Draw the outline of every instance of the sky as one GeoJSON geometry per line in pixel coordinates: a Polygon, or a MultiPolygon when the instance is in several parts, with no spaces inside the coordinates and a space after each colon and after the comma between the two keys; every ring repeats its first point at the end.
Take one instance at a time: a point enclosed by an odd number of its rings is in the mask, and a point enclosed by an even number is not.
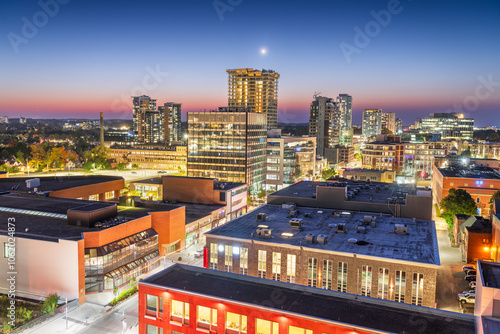
{"type": "Polygon", "coordinates": [[[309,106],[316,92],[331,98],[345,92],[353,97],[353,123],[360,124],[363,109],[379,108],[386,112],[394,112],[408,125],[432,112],[461,112],[476,119],[476,126],[500,125],[500,1],[429,1],[419,0],[361,1],[357,0],[303,1],[214,0],[136,1],[47,0],[33,1],[0,1],[0,116],[43,118],[96,118],[103,111],[105,119],[132,118],[131,96],[145,94],[157,99],[158,105],[171,101],[182,103],[183,112],[213,109],[227,104],[227,69],[236,68],[272,69],[279,73],[278,116],[280,122],[308,122],[309,106]]]}

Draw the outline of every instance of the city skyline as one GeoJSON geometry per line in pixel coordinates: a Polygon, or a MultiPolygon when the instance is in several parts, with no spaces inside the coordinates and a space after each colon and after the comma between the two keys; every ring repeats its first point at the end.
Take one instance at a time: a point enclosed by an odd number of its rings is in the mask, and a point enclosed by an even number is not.
{"type": "Polygon", "coordinates": [[[476,119],[477,126],[500,125],[494,116],[500,109],[500,68],[496,61],[500,53],[500,46],[495,33],[500,30],[498,2],[488,1],[473,5],[467,2],[454,2],[453,6],[425,1],[380,1],[373,3],[338,1],[333,3],[311,2],[285,7],[278,3],[236,1],[231,5],[224,1],[212,2],[195,1],[189,4],[149,2],[139,8],[131,2],[125,2],[120,8],[108,3],[66,1],[50,2],[7,3],[0,4],[3,13],[10,13],[0,24],[4,37],[0,43],[4,57],[0,110],[1,116],[41,118],[97,118],[102,111],[107,119],[131,119],[132,112],[131,96],[145,94],[159,100],[177,101],[183,105],[183,121],[188,111],[213,110],[227,105],[227,69],[242,68],[267,69],[280,73],[278,96],[278,122],[307,123],[310,103],[315,92],[328,97],[344,93],[353,96],[353,123],[360,125],[363,109],[380,109],[384,112],[395,112],[405,125],[432,112],[461,112],[476,119]],[[317,13],[342,13],[342,15],[324,14],[324,19],[317,13]],[[166,13],[171,13],[167,25],[164,19],[166,13]]]}

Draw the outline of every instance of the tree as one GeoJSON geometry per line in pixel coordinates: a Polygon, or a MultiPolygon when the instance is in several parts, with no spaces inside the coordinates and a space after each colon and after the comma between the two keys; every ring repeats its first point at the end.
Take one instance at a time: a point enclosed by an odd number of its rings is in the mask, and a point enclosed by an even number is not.
{"type": "Polygon", "coordinates": [[[449,227],[452,228],[453,226],[453,218],[455,214],[477,215],[477,207],[475,202],[473,198],[464,189],[459,189],[451,188],[447,196],[442,199],[440,203],[440,206],[443,211],[442,216],[446,221],[449,227]]]}
{"type": "Polygon", "coordinates": [[[33,144],[30,146],[32,154],[32,162],[38,171],[39,168],[43,163],[47,154],[47,153],[41,143],[35,143],[37,144],[33,144]]]}
{"type": "Polygon", "coordinates": [[[488,134],[488,138],[487,136],[488,141],[493,142],[499,141],[500,135],[498,133],[495,132],[488,134]]]}
{"type": "Polygon", "coordinates": [[[394,135],[394,134],[391,130],[387,128],[383,128],[381,131],[381,134],[390,135],[394,135]]]}
{"type": "Polygon", "coordinates": [[[331,169],[326,169],[322,171],[322,178],[325,180],[327,180],[332,177],[336,175],[337,173],[335,169],[333,168],[329,168],[331,169]]]}
{"type": "Polygon", "coordinates": [[[472,154],[469,146],[467,149],[463,151],[460,155],[463,157],[468,157],[470,158],[472,154]]]}
{"type": "Polygon", "coordinates": [[[360,153],[356,153],[355,152],[354,157],[356,161],[361,161],[362,159],[362,157],[360,153]]]}
{"type": "MultiPolygon", "coordinates": [[[[489,202],[490,208],[490,212],[493,208],[493,206],[495,199],[500,199],[500,190],[497,190],[490,198],[489,202]]],[[[498,211],[500,208],[497,208],[498,211]]]]}

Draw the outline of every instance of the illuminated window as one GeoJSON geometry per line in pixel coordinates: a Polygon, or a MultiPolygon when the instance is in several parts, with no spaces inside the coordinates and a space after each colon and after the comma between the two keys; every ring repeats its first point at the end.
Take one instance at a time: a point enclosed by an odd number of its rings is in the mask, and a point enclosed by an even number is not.
{"type": "Polygon", "coordinates": [[[277,252],[273,252],[272,270],[273,280],[280,281],[281,267],[281,253],[277,252]]]}
{"type": "Polygon", "coordinates": [[[247,333],[247,316],[244,315],[227,312],[226,315],[226,332],[229,333],[247,333]]]}
{"type": "Polygon", "coordinates": [[[362,268],[362,278],[361,295],[365,296],[369,296],[371,295],[372,275],[372,267],[363,265],[362,268]]]}
{"type": "Polygon", "coordinates": [[[276,322],[269,321],[257,318],[256,321],[256,334],[279,334],[279,324],[276,322]]]}
{"type": "Polygon", "coordinates": [[[395,282],[395,301],[404,303],[405,301],[406,278],[406,272],[404,271],[396,271],[395,282]]]}
{"type": "Polygon", "coordinates": [[[225,271],[230,272],[232,272],[232,268],[233,258],[232,260],[233,253],[232,246],[225,245],[225,271]]]}
{"type": "Polygon", "coordinates": [[[171,302],[171,320],[174,321],[184,324],[189,324],[189,303],[173,300],[171,302]]]}
{"type": "Polygon", "coordinates": [[[163,299],[162,297],[158,298],[157,296],[147,294],[146,297],[146,314],[149,315],[156,317],[161,316],[163,312],[163,299]]]}
{"type": "Polygon", "coordinates": [[[289,329],[288,334],[311,334],[314,332],[311,330],[302,328],[293,326],[289,326],[289,329]]]}
{"type": "Polygon", "coordinates": [[[287,255],[287,282],[291,283],[295,283],[296,269],[296,255],[288,254],[287,255]]]}
{"type": "Polygon", "coordinates": [[[332,285],[333,261],[329,260],[325,260],[323,261],[323,265],[322,276],[323,274],[322,283],[322,288],[325,289],[331,290],[332,289],[332,285]]]}
{"type": "Polygon", "coordinates": [[[389,269],[385,268],[379,268],[378,281],[378,293],[377,297],[381,299],[388,299],[389,278],[389,269]]]}
{"type": "Polygon", "coordinates": [[[315,258],[309,258],[308,263],[308,286],[315,287],[317,287],[317,278],[318,260],[315,258]]]}
{"type": "Polygon", "coordinates": [[[217,309],[213,309],[208,307],[198,306],[197,309],[197,327],[199,328],[211,330],[217,331],[217,309]]]}
{"type": "Polygon", "coordinates": [[[218,245],[214,243],[211,243],[210,246],[210,269],[212,269],[217,270],[218,258],[218,245]]]}
{"type": "Polygon", "coordinates": [[[266,262],[267,252],[262,250],[259,250],[258,253],[258,277],[265,278],[266,278],[266,262]]]}
{"type": "Polygon", "coordinates": [[[242,248],[244,247],[240,248],[240,274],[247,275],[248,271],[248,248],[242,248]]]}
{"type": "Polygon", "coordinates": [[[343,292],[347,292],[347,274],[348,264],[345,262],[338,262],[338,266],[337,285],[337,291],[343,292]]]}
{"type": "Polygon", "coordinates": [[[415,273],[413,274],[412,295],[412,304],[421,306],[422,305],[423,295],[423,285],[424,281],[423,274],[415,273]]]}

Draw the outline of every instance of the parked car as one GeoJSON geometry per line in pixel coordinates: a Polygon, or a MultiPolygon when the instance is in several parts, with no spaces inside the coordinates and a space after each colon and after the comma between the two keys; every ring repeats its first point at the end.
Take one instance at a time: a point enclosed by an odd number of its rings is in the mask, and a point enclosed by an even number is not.
{"type": "Polygon", "coordinates": [[[198,258],[203,257],[203,251],[201,250],[197,250],[194,254],[195,257],[198,258]]]}
{"type": "Polygon", "coordinates": [[[466,294],[458,294],[458,299],[462,304],[467,303],[475,303],[475,294],[471,294],[470,293],[466,294]]]}
{"type": "Polygon", "coordinates": [[[468,282],[475,281],[476,281],[476,275],[467,275],[466,277],[465,275],[465,280],[470,281],[468,282]]]}
{"type": "Polygon", "coordinates": [[[130,172],[133,174],[137,174],[138,173],[134,171],[130,172]]]}
{"type": "Polygon", "coordinates": [[[464,291],[463,290],[463,294],[475,294],[475,290],[473,289],[464,291]]]}
{"type": "Polygon", "coordinates": [[[477,273],[476,270],[469,270],[465,272],[466,276],[467,276],[471,275],[476,276],[477,273]]]}
{"type": "Polygon", "coordinates": [[[466,264],[468,265],[464,265],[462,268],[463,272],[466,272],[470,270],[476,270],[476,269],[475,265],[471,264],[466,264]]]}
{"type": "Polygon", "coordinates": [[[161,170],[156,172],[159,174],[163,174],[167,172],[165,170],[161,170]]]}
{"type": "Polygon", "coordinates": [[[469,287],[472,289],[475,289],[476,287],[476,281],[474,281],[476,280],[472,281],[469,283],[469,287]]]}

